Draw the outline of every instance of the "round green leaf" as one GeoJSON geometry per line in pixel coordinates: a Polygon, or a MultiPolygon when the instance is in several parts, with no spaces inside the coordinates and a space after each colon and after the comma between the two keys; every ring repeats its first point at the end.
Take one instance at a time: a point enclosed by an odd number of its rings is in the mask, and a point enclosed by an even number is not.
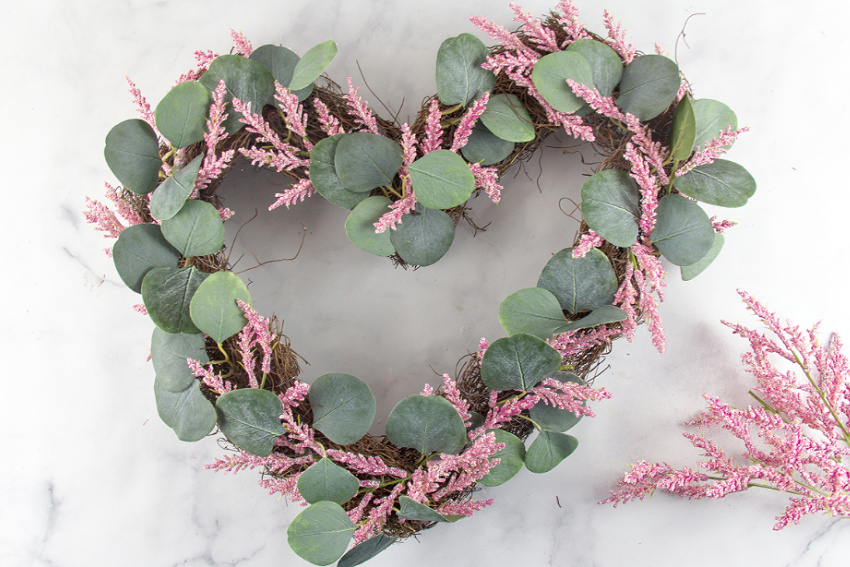
{"type": "Polygon", "coordinates": [[[369,388],[362,380],[352,375],[340,373],[330,373],[320,377],[310,386],[309,400],[313,413],[313,426],[335,443],[342,445],[352,444],[359,440],[367,433],[373,422],[376,410],[376,401],[369,388]]]}
{"type": "Polygon", "coordinates": [[[322,566],[331,564],[341,557],[345,552],[356,529],[355,525],[340,505],[334,502],[323,501],[315,503],[306,509],[293,519],[287,531],[288,542],[293,551],[302,558],[313,564],[322,566]]]}
{"type": "Polygon", "coordinates": [[[568,324],[557,298],[550,291],[537,287],[520,290],[510,295],[500,303],[498,315],[500,323],[506,332],[510,335],[521,333],[529,334],[543,339],[547,339],[560,332],[568,324]]]}
{"type": "Polygon", "coordinates": [[[596,327],[600,325],[624,321],[627,317],[625,313],[621,308],[611,305],[604,305],[594,309],[589,314],[582,318],[571,322],[560,330],[561,333],[570,332],[582,329],[596,327]]]}
{"type": "Polygon", "coordinates": [[[311,504],[321,501],[330,501],[343,504],[355,496],[359,488],[359,480],[347,470],[334,463],[330,458],[323,457],[300,475],[297,482],[298,491],[305,500],[311,504]]]}
{"type": "Polygon", "coordinates": [[[628,172],[618,169],[609,169],[594,174],[583,184],[581,209],[582,215],[588,226],[603,238],[616,246],[626,248],[631,246],[637,241],[641,213],[640,208],[640,193],[637,185],[628,172]]]}
{"type": "Polygon", "coordinates": [[[702,202],[727,207],[740,207],[746,204],[748,200],[756,192],[756,183],[753,177],[745,168],[734,162],[716,158],[713,162],[699,166],[674,180],[674,187],[680,192],[702,202]]]}
{"type": "Polygon", "coordinates": [[[339,179],[347,190],[355,192],[367,192],[377,187],[386,186],[391,186],[394,178],[403,162],[402,148],[399,144],[381,135],[365,132],[343,134],[339,139],[334,156],[334,168],[339,179]]]}
{"type": "Polygon", "coordinates": [[[573,248],[567,248],[560,251],[552,257],[542,271],[537,283],[538,287],[548,290],[557,298],[561,308],[574,314],[586,310],[591,310],[611,303],[618,288],[617,278],[609,259],[599,249],[592,249],[582,258],[573,258],[573,248]]]}
{"type": "Polygon", "coordinates": [[[444,398],[437,396],[428,396],[412,395],[401,400],[392,410],[386,421],[386,435],[388,440],[398,446],[414,448],[425,456],[435,452],[458,454],[464,447],[467,439],[465,427],[461,418],[454,406],[444,398]]]}
{"type": "Polygon", "coordinates": [[[453,242],[455,226],[449,215],[440,210],[423,208],[421,204],[417,204],[413,212],[403,215],[401,222],[390,235],[390,241],[401,258],[411,265],[427,266],[433,264],[445,255],[453,242]]]}
{"type": "Polygon", "coordinates": [[[675,112],[671,135],[671,155],[674,160],[686,160],[690,155],[693,147],[696,134],[696,122],[693,107],[690,96],[686,94],[678,104],[675,112]]]}
{"type": "Polygon", "coordinates": [[[535,336],[524,334],[518,334],[496,340],[490,345],[483,357],[480,370],[482,381],[490,388],[497,391],[508,390],[529,390],[544,379],[556,373],[561,365],[561,355],[543,340],[535,336]]]}
{"type": "Polygon", "coordinates": [[[237,303],[237,299],[249,304],[251,303],[251,295],[243,281],[235,274],[229,271],[220,271],[210,275],[197,289],[190,303],[190,314],[193,322],[201,331],[209,336],[217,343],[221,344],[228,338],[240,332],[248,322],[237,303]]]}
{"type": "Polygon", "coordinates": [[[321,74],[326,69],[337,53],[338,49],[336,43],[332,40],[328,40],[313,47],[305,53],[295,66],[292,79],[289,85],[290,90],[297,91],[309,87],[321,74]]]}
{"type": "Polygon", "coordinates": [[[467,143],[461,150],[462,155],[471,163],[479,163],[482,165],[492,165],[502,161],[512,153],[515,144],[497,137],[484,126],[481,122],[477,122],[474,127],[468,139],[467,143]]]}
{"type": "Polygon", "coordinates": [[[282,46],[267,44],[254,49],[250,55],[249,59],[256,61],[262,65],[271,73],[274,80],[284,87],[289,87],[292,79],[295,67],[300,59],[300,57],[292,51],[282,46]]]}
{"type": "Polygon", "coordinates": [[[449,106],[460,104],[465,107],[468,103],[478,98],[495,87],[496,80],[493,72],[482,68],[481,65],[486,62],[488,51],[482,40],[468,33],[464,33],[454,37],[446,39],[441,45],[438,51],[436,65],[436,81],[438,97],[443,104],[449,106]]]}
{"type": "Polygon", "coordinates": [[[197,289],[208,275],[191,266],[186,268],[174,268],[164,267],[151,269],[144,277],[141,288],[142,297],[149,316],[158,327],[167,332],[193,334],[198,333],[199,329],[193,324],[190,314],[190,302],[197,289]]]}
{"type": "Polygon", "coordinates": [[[188,200],[176,215],[161,222],[162,235],[185,257],[201,256],[215,254],[221,249],[224,243],[225,233],[223,222],[216,208],[211,204],[203,201],[188,200]]]}
{"type": "Polygon", "coordinates": [[[721,102],[710,99],[698,99],[693,102],[693,108],[695,116],[696,128],[696,132],[692,150],[699,146],[704,147],[706,143],[718,136],[721,131],[725,131],[730,125],[733,130],[737,130],[738,126],[736,114],[728,106],[721,102]]]}
{"type": "Polygon", "coordinates": [[[169,392],[179,393],[189,388],[196,379],[193,373],[187,365],[187,359],[193,359],[204,365],[209,361],[205,346],[205,339],[200,333],[194,334],[168,333],[155,326],[151,342],[151,358],[159,387],[169,392]]]}
{"type": "Polygon", "coordinates": [[[416,194],[416,200],[421,203],[424,207],[432,209],[448,209],[462,204],[470,198],[475,186],[475,177],[465,160],[457,153],[447,150],[435,150],[416,160],[408,166],[413,188],[416,194]]]}
{"type": "Polygon", "coordinates": [[[395,250],[390,240],[390,231],[376,233],[374,223],[378,222],[381,216],[389,211],[388,207],[391,203],[390,199],[384,196],[376,195],[365,199],[352,210],[345,223],[346,233],[350,241],[360,248],[372,254],[385,257],[393,254],[395,250]]]}
{"type": "Polygon", "coordinates": [[[347,552],[337,563],[337,567],[355,567],[362,564],[376,556],[388,548],[392,544],[397,541],[398,537],[391,537],[381,533],[358,545],[347,552]]]}
{"type": "Polygon", "coordinates": [[[724,244],[724,236],[720,233],[715,233],[714,240],[712,246],[704,257],[695,263],[686,266],[682,266],[680,270],[683,281],[688,281],[696,277],[706,269],[718,256],[724,244]]]}
{"type": "Polygon", "coordinates": [[[224,100],[228,105],[228,116],[223,125],[229,135],[241,129],[243,125],[239,120],[243,115],[235,111],[229,104],[235,97],[243,103],[251,103],[251,112],[260,113],[265,105],[272,103],[275,88],[272,74],[260,63],[254,60],[236,55],[222,55],[212,61],[208,69],[200,78],[200,83],[210,91],[215,91],[220,81],[224,80],[227,91],[224,100]]]}
{"type": "Polygon", "coordinates": [[[223,394],[216,400],[216,409],[218,417],[218,424],[222,432],[232,443],[249,453],[263,457],[270,455],[273,450],[275,440],[286,432],[281,424],[280,417],[283,412],[283,405],[276,395],[268,390],[254,389],[236,389],[223,394]]]}
{"type": "Polygon", "coordinates": [[[147,194],[155,189],[159,179],[158,175],[162,164],[159,152],[159,146],[155,132],[147,123],[139,119],[130,119],[122,122],[112,128],[106,137],[104,155],[110,169],[124,187],[138,194],[147,194]]]}
{"type": "Polygon", "coordinates": [[[623,73],[623,64],[618,54],[605,43],[588,38],[579,40],[572,43],[567,47],[566,52],[574,52],[585,58],[590,65],[593,83],[602,96],[610,96],[614,89],[620,81],[623,73]]]}
{"type": "Polygon", "coordinates": [[[544,430],[540,432],[538,436],[531,445],[526,454],[525,464],[529,471],[536,473],[544,473],[551,470],[567,457],[574,452],[578,445],[578,441],[575,437],[562,433],[544,430]]]}
{"type": "Polygon", "coordinates": [[[571,79],[578,83],[592,88],[594,87],[592,71],[589,61],[577,52],[562,51],[548,54],[541,58],[534,66],[532,73],[532,80],[534,85],[546,101],[556,110],[567,113],[574,113],[585,105],[585,101],[573,94],[572,90],[567,83],[567,79],[571,79]]]}
{"type": "Polygon", "coordinates": [[[399,497],[400,509],[399,516],[406,519],[416,521],[446,523],[450,521],[447,518],[433,509],[406,496],[403,495],[399,497]]]}
{"type": "Polygon", "coordinates": [[[703,258],[708,252],[713,244],[715,231],[706,213],[694,202],[683,196],[675,194],[669,194],[660,199],[657,211],[657,221],[654,229],[650,235],[650,240],[671,263],[681,266],[693,264],[703,258]]]}
{"type": "Polygon", "coordinates": [[[677,96],[681,81],[678,67],[675,62],[666,57],[659,55],[651,54],[637,57],[625,67],[620,85],[620,94],[616,101],[617,106],[624,112],[632,114],[641,120],[649,120],[664,112],[677,96]]]}
{"type": "Polygon", "coordinates": [[[507,431],[496,429],[490,431],[494,432],[496,442],[504,444],[504,448],[500,450],[490,457],[490,459],[499,459],[501,463],[490,469],[488,474],[478,481],[478,484],[489,487],[493,487],[498,486],[508,481],[523,468],[526,450],[522,440],[507,431]]]}
{"type": "Polygon", "coordinates": [[[337,175],[335,167],[335,157],[337,146],[343,134],[339,134],[323,139],[316,144],[310,154],[310,162],[309,175],[311,183],[319,194],[332,203],[350,210],[369,196],[367,192],[353,192],[346,189],[337,175]]]}
{"type": "Polygon", "coordinates": [[[177,85],[169,91],[155,109],[155,121],[158,131],[177,148],[182,148],[203,140],[210,107],[212,100],[209,90],[199,82],[193,81],[187,81],[177,85]]]}
{"type": "MultiPolygon", "coordinates": [[[[547,404],[544,400],[540,400],[530,411],[529,417],[543,429],[551,431],[562,432],[566,431],[571,428],[579,422],[581,418],[571,411],[547,404]]],[[[574,374],[566,372],[559,372],[551,377],[561,382],[571,382],[577,384],[581,384],[585,383],[579,377],[574,374]]]]}
{"type": "Polygon", "coordinates": [[[124,283],[136,293],[140,293],[144,276],[151,270],[158,267],[166,267],[177,268],[179,260],[179,252],[163,237],[159,226],[151,224],[138,224],[129,227],[122,231],[113,247],[113,259],[118,273],[124,283]]]}
{"type": "Polygon", "coordinates": [[[188,164],[175,172],[159,185],[150,197],[150,211],[153,218],[161,221],[172,217],[180,210],[195,188],[195,182],[205,154],[200,154],[188,164]]]}
{"type": "Polygon", "coordinates": [[[498,94],[490,97],[487,107],[480,117],[480,121],[497,137],[510,142],[519,143],[533,140],[536,136],[533,122],[529,114],[516,95],[510,94],[498,94]]]}
{"type": "Polygon", "coordinates": [[[210,433],[216,424],[216,413],[212,404],[203,394],[200,389],[200,381],[194,380],[187,388],[180,392],[172,392],[164,388],[158,375],[154,383],[154,391],[158,413],[163,422],[174,430],[180,440],[190,442],[198,441],[210,433]]]}

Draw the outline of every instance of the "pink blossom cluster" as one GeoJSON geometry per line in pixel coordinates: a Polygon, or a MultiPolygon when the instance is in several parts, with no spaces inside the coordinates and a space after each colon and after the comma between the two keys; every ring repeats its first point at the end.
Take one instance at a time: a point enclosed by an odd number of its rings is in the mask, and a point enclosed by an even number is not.
{"type": "Polygon", "coordinates": [[[676,171],[676,177],[682,176],[696,167],[712,163],[720,156],[725,154],[740,134],[749,131],[748,126],[734,131],[731,126],[728,126],[725,131],[720,131],[717,136],[705,144],[704,148],[697,147],[693,155],[687,162],[676,171]]]}
{"type": "Polygon", "coordinates": [[[739,291],[748,308],[760,319],[767,332],[753,330],[738,324],[723,323],[749,342],[750,350],[741,359],[758,384],[751,393],[760,405],[739,409],[704,394],[708,407],[698,418],[687,423],[700,429],[720,428],[729,432],[744,446],[741,455],[745,464],[739,464],[703,433],[684,433],[685,437],[702,452],[705,459],[697,463],[706,473],[685,468],[677,470],[666,464],[636,463],[605,502],[617,504],[643,498],[659,489],[691,498],[718,498],[753,487],[772,489],[790,494],[784,513],[776,518],[775,531],[799,521],[806,515],[821,512],[840,517],[850,517],[850,383],[850,364],[841,351],[842,344],[836,335],[828,345],[819,344],[817,325],[805,331],[789,322],[784,323],[749,294],[739,291]]]}
{"type": "Polygon", "coordinates": [[[262,352],[261,369],[264,375],[270,372],[271,360],[273,345],[277,339],[276,335],[272,332],[269,320],[261,316],[248,304],[241,300],[236,301],[245,316],[247,322],[237,337],[237,344],[244,368],[248,376],[250,388],[259,388],[260,385],[255,373],[256,365],[256,348],[262,352]]]}
{"type": "Polygon", "coordinates": [[[139,89],[129,77],[124,77],[130,89],[128,89],[133,98],[133,102],[142,119],[154,130],[158,137],[160,136],[156,127],[154,113],[149,104],[139,89]]]}
{"type": "Polygon", "coordinates": [[[346,132],[339,122],[338,118],[331,113],[327,106],[320,98],[316,96],[311,99],[314,106],[317,112],[319,122],[323,131],[324,131],[330,136],[346,132]]]}
{"type": "Polygon", "coordinates": [[[469,167],[475,178],[475,183],[476,187],[484,190],[486,195],[490,198],[493,203],[498,204],[500,201],[501,191],[505,188],[497,182],[499,179],[496,167],[487,167],[483,166],[478,163],[470,163],[469,167]]]}
{"type": "Polygon", "coordinates": [[[455,130],[452,145],[450,149],[453,152],[459,152],[467,143],[473,128],[484,111],[489,100],[490,92],[485,92],[482,96],[475,100],[464,115],[455,130]]]}
{"type": "Polygon", "coordinates": [[[372,111],[368,108],[368,104],[358,96],[359,87],[355,89],[352,83],[351,77],[347,77],[347,83],[349,91],[344,97],[347,101],[355,117],[355,121],[362,125],[368,131],[375,134],[379,134],[376,120],[372,111]]]}
{"type": "Polygon", "coordinates": [[[628,43],[625,39],[625,33],[620,23],[615,23],[612,15],[606,10],[603,12],[604,25],[608,33],[608,39],[606,43],[620,55],[625,64],[629,64],[634,58],[636,54],[636,50],[632,44],[628,43]]]}
{"type": "MultiPolygon", "coordinates": [[[[514,3],[509,3],[510,6],[514,13],[514,20],[521,23],[521,29],[528,39],[534,42],[542,51],[549,52],[560,51],[561,47],[559,45],[554,31],[544,26],[539,18],[534,16],[530,13],[523,12],[522,8],[514,3]]],[[[570,20],[568,16],[564,16],[560,21],[565,27],[572,26],[578,27],[579,33],[585,33],[581,26],[576,20],[570,20]]],[[[560,4],[565,4],[572,8],[571,3],[567,0],[560,4]]]]}
{"type": "Polygon", "coordinates": [[[589,349],[603,344],[610,343],[612,339],[623,334],[623,331],[606,325],[602,325],[591,329],[586,329],[559,334],[548,340],[547,343],[558,351],[565,360],[569,359],[573,355],[581,353],[589,349]]]}
{"type": "Polygon", "coordinates": [[[233,108],[243,116],[239,120],[246,125],[246,130],[259,135],[261,142],[266,142],[272,145],[273,150],[267,150],[259,147],[245,148],[240,148],[240,153],[247,158],[255,165],[262,165],[273,168],[277,171],[293,171],[301,168],[309,169],[310,162],[309,158],[298,157],[299,149],[281,140],[261,114],[251,113],[251,102],[243,103],[235,97],[232,101],[233,108]]]}
{"type": "Polygon", "coordinates": [[[220,394],[231,391],[233,389],[232,385],[229,381],[225,380],[218,374],[214,370],[212,364],[205,367],[196,360],[192,359],[187,359],[187,364],[189,368],[197,378],[201,378],[202,382],[209,388],[215,392],[220,394]]]}
{"type": "Polygon", "coordinates": [[[104,204],[86,197],[85,201],[86,209],[84,216],[86,222],[95,225],[95,230],[105,232],[104,237],[117,238],[126,227],[117,216],[120,215],[129,226],[144,222],[141,217],[126,200],[119,196],[117,189],[108,183],[104,183],[106,198],[113,203],[114,211],[104,204]]]}
{"type": "Polygon", "coordinates": [[[307,136],[307,117],[304,113],[303,107],[299,100],[298,96],[285,87],[275,82],[276,93],[274,97],[278,102],[283,115],[286,126],[290,132],[297,135],[301,138],[306,150],[311,151],[313,147],[307,136]]]}
{"type": "Polygon", "coordinates": [[[425,131],[425,135],[424,140],[420,141],[419,148],[423,155],[427,154],[440,148],[442,144],[442,132],[441,119],[442,115],[439,100],[434,98],[429,105],[428,114],[426,118],[425,131]]]}
{"type": "Polygon", "coordinates": [[[590,250],[599,247],[605,242],[600,236],[591,229],[581,235],[580,242],[574,249],[572,253],[573,258],[584,258],[590,250]]]}
{"type": "Polygon", "coordinates": [[[227,118],[225,97],[226,89],[223,79],[217,86],[212,95],[213,102],[210,106],[210,116],[207,122],[207,132],[203,133],[206,147],[206,153],[195,183],[195,191],[192,196],[194,198],[199,190],[206,188],[210,182],[222,175],[235,155],[235,151],[231,149],[224,151],[220,156],[216,156],[216,145],[227,136],[223,123],[227,118]]]}
{"type": "Polygon", "coordinates": [[[589,35],[579,21],[579,10],[572,4],[571,0],[561,0],[558,4],[556,9],[563,15],[558,18],[558,21],[567,33],[569,40],[564,42],[560,48],[565,48],[568,43],[582,39],[589,38],[589,35]]]}
{"type": "Polygon", "coordinates": [[[710,221],[715,231],[719,233],[723,233],[730,228],[738,224],[728,219],[720,219],[716,216],[711,216],[710,221]]]}
{"type": "Polygon", "coordinates": [[[230,29],[231,36],[236,53],[246,58],[250,56],[253,51],[252,43],[240,32],[230,29]]]}
{"type": "Polygon", "coordinates": [[[630,175],[638,184],[641,194],[641,218],[639,222],[641,232],[646,241],[654,228],[656,220],[656,211],[658,204],[658,195],[663,189],[659,184],[657,175],[652,174],[647,163],[632,143],[628,141],[624,157],[631,163],[630,175]]]}

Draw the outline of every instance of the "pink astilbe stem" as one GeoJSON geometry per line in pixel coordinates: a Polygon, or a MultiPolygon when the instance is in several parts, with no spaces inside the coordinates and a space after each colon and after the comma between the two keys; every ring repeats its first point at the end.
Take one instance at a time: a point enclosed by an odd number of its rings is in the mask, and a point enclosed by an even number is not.
{"type": "Polygon", "coordinates": [[[309,197],[316,193],[315,189],[309,178],[304,178],[282,193],[275,193],[276,201],[267,207],[269,211],[273,210],[283,205],[287,207],[298,202],[303,202],[305,198],[309,197]]]}
{"type": "Polygon", "coordinates": [[[284,116],[284,120],[289,131],[299,136],[308,152],[313,149],[313,145],[309,140],[307,136],[307,117],[304,113],[302,104],[301,104],[297,95],[293,93],[287,88],[275,82],[276,93],[274,97],[279,103],[284,116]]]}
{"type": "Polygon", "coordinates": [[[571,0],[560,0],[556,7],[557,11],[561,12],[562,16],[558,18],[558,22],[567,34],[568,38],[561,46],[562,48],[573,41],[590,37],[585,30],[579,21],[579,10],[572,4],[571,0]]]}
{"type": "Polygon", "coordinates": [[[382,233],[389,229],[395,230],[397,224],[402,221],[402,216],[408,213],[414,209],[416,201],[414,190],[408,188],[406,191],[406,196],[402,199],[396,201],[389,205],[390,211],[382,215],[378,221],[374,224],[376,233],[382,233]]]}
{"type": "Polygon", "coordinates": [[[621,57],[626,65],[631,63],[636,54],[636,50],[632,44],[628,43],[625,39],[625,33],[620,23],[615,23],[612,15],[606,9],[603,14],[604,24],[610,38],[606,41],[621,57]]]}
{"type": "Polygon", "coordinates": [[[252,43],[240,32],[230,29],[231,36],[236,53],[245,57],[249,57],[253,51],[252,43]]]}
{"type": "Polygon", "coordinates": [[[154,113],[151,108],[150,105],[142,94],[140,90],[129,77],[124,77],[128,85],[130,94],[132,95],[134,104],[141,117],[154,131],[159,136],[158,130],[155,123],[154,113]]]}
{"type": "Polygon", "coordinates": [[[664,189],[659,185],[657,176],[651,174],[649,166],[632,143],[628,142],[626,148],[625,157],[631,164],[630,176],[635,180],[640,188],[641,196],[641,216],[639,224],[643,238],[647,239],[655,226],[656,218],[656,211],[658,204],[658,194],[664,189]]]}
{"type": "Polygon", "coordinates": [[[574,249],[572,253],[572,258],[584,258],[591,249],[601,246],[605,241],[591,229],[586,233],[581,235],[580,242],[574,249]]]}
{"type": "Polygon", "coordinates": [[[501,191],[505,188],[498,183],[498,171],[496,167],[488,167],[482,166],[478,163],[470,163],[469,167],[475,178],[475,184],[476,188],[483,189],[486,195],[490,198],[493,203],[498,204],[501,198],[501,191]]]}
{"type": "Polygon", "coordinates": [[[222,175],[235,155],[235,149],[224,150],[220,156],[216,157],[216,148],[219,142],[227,137],[223,124],[227,117],[225,97],[227,93],[225,83],[221,80],[212,94],[213,101],[210,107],[210,116],[207,122],[207,132],[203,135],[206,146],[206,153],[195,183],[195,191],[193,197],[201,190],[207,187],[210,182],[222,175]]]}
{"type": "Polygon", "coordinates": [[[769,488],[790,494],[789,503],[773,527],[779,530],[809,514],[824,512],[833,516],[850,517],[850,445],[850,364],[840,351],[841,341],[834,339],[831,345],[821,346],[817,336],[817,325],[805,331],[788,322],[782,323],[776,315],[747,293],[739,291],[747,306],[767,328],[767,333],[753,330],[738,324],[725,323],[738,335],[749,341],[751,350],[741,359],[758,384],[751,394],[761,405],[738,409],[706,395],[707,409],[687,424],[705,430],[716,428],[726,430],[743,445],[741,465],[704,434],[683,433],[693,446],[701,450],[704,457],[697,465],[708,472],[697,472],[687,468],[676,470],[666,464],[636,463],[605,502],[617,504],[643,498],[658,489],[692,498],[719,498],[753,487],[769,488]],[[789,364],[798,371],[786,369],[789,364]],[[796,373],[801,369],[803,378],[796,373]]]}
{"type": "Polygon", "coordinates": [[[325,104],[319,97],[313,97],[311,100],[317,112],[319,122],[322,129],[324,131],[330,136],[345,132],[344,128],[341,126],[337,117],[333,115],[325,104]]]}
{"type": "Polygon", "coordinates": [[[462,118],[455,130],[452,145],[450,150],[454,152],[459,152],[467,143],[472,130],[479,118],[486,108],[491,93],[485,92],[482,96],[474,101],[462,118]]]}
{"type": "Polygon", "coordinates": [[[354,115],[355,122],[359,123],[370,132],[375,134],[379,134],[376,120],[372,111],[368,108],[368,104],[358,96],[359,87],[355,89],[352,83],[351,77],[347,77],[347,83],[349,91],[344,97],[348,102],[349,107],[354,115]]]}
{"type": "MultiPolygon", "coordinates": [[[[529,13],[525,13],[520,6],[514,3],[509,4],[514,13],[514,20],[522,24],[521,29],[528,39],[536,44],[540,50],[548,52],[560,51],[561,47],[557,41],[556,35],[554,31],[543,26],[541,20],[529,13]]],[[[581,29],[581,27],[576,20],[575,24],[581,29]]]]}
{"type": "Polygon", "coordinates": [[[442,142],[442,131],[441,122],[442,114],[440,110],[440,104],[437,99],[433,99],[430,103],[426,120],[425,131],[425,136],[419,145],[420,152],[424,155],[441,148],[442,142]]]}
{"type": "Polygon", "coordinates": [[[187,364],[189,368],[197,378],[201,378],[203,383],[212,390],[220,394],[233,390],[231,382],[225,380],[219,375],[214,372],[212,365],[205,367],[195,360],[191,359],[187,359],[187,364]]]}
{"type": "Polygon", "coordinates": [[[731,146],[741,133],[749,131],[748,126],[734,131],[730,125],[726,130],[719,133],[718,136],[706,143],[704,148],[697,147],[696,151],[690,159],[676,171],[676,178],[684,175],[696,167],[708,164],[713,163],[715,159],[725,154],[728,150],[728,146],[731,146]]]}

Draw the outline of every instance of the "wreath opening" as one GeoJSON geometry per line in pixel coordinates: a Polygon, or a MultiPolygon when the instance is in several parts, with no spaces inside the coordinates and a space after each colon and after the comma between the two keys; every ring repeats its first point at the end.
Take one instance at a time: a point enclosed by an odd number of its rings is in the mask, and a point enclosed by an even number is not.
{"type": "Polygon", "coordinates": [[[632,336],[636,325],[646,322],[660,351],[664,338],[656,303],[663,298],[664,257],[689,279],[700,273],[718,254],[728,222],[709,218],[699,204],[741,207],[755,191],[755,183],[743,167],[720,158],[741,132],[731,109],[716,101],[695,98],[675,63],[661,54],[638,54],[606,12],[607,39],[587,31],[579,22],[577,10],[566,0],[542,21],[513,7],[522,28],[512,33],[479,17],[471,20],[499,43],[491,49],[468,33],[444,41],[436,65],[437,96],[427,98],[411,124],[375,116],[349,78],[347,91],[320,75],[337,51],[331,40],[298,55],[278,45],[254,46],[234,31],[235,54],[197,53],[199,67],[183,77],[153,111],[132,83],[130,87],[143,119],[122,121],[106,137],[105,159],[124,187],[108,190],[128,228],[106,206],[90,201],[88,219],[117,240],[112,252],[119,275],[138,294],[156,327],[151,344],[159,416],[185,441],[201,439],[217,428],[234,450],[208,468],[229,472],[260,468],[262,487],[310,505],[289,525],[288,538],[295,552],[314,564],[358,565],[395,542],[440,522],[458,521],[493,502],[472,498],[477,485],[497,486],[525,467],[536,474],[549,471],[576,450],[578,439],[566,433],[582,415],[594,415],[586,403],[608,396],[591,384],[613,339],[632,336]],[[462,358],[437,391],[426,384],[421,394],[402,398],[387,418],[385,436],[369,436],[376,409],[375,397],[362,379],[341,372],[300,381],[302,363],[278,321],[261,316],[252,306],[251,292],[230,263],[224,224],[231,215],[219,195],[222,180],[240,157],[283,174],[291,183],[270,208],[292,206],[315,194],[351,211],[344,229],[355,246],[401,265],[427,266],[441,260],[453,243],[455,227],[464,220],[479,230],[466,204],[475,195],[499,202],[502,176],[518,162],[532,157],[556,130],[592,144],[601,161],[582,186],[580,227],[576,239],[545,264],[535,287],[518,290],[500,303],[499,320],[507,335],[462,358]]]}

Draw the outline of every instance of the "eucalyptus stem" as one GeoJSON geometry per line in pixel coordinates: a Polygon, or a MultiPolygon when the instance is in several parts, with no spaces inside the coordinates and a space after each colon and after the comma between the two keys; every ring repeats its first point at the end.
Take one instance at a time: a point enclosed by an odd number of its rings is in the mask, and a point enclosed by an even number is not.
{"type": "Polygon", "coordinates": [[[228,371],[225,374],[221,375],[221,378],[224,379],[228,378],[233,375],[234,371],[233,370],[233,366],[230,358],[228,354],[224,349],[221,343],[216,343],[219,350],[224,356],[224,360],[220,362],[227,364],[228,371]]]}
{"type": "Polygon", "coordinates": [[[543,431],[543,428],[535,421],[529,417],[518,413],[517,417],[524,419],[530,422],[537,430],[542,431],[543,431]]]}

